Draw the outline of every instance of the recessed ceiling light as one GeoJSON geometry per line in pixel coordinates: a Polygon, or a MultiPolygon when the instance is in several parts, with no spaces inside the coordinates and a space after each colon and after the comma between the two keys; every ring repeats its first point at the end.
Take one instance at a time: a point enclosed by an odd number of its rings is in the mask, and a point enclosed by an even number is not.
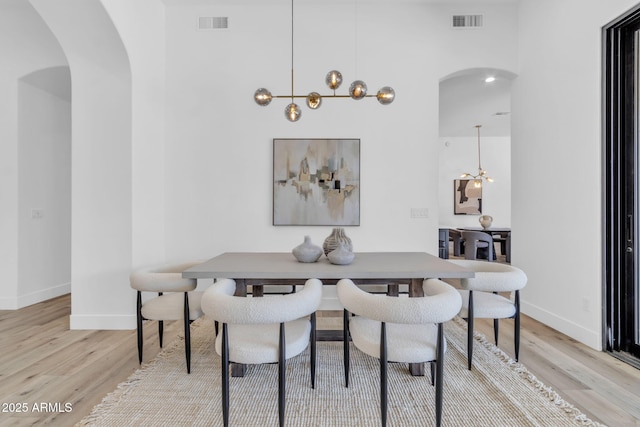
{"type": "Polygon", "coordinates": [[[486,84],[487,83],[490,83],[494,81],[495,81],[495,77],[494,76],[490,76],[485,79],[486,84]]]}

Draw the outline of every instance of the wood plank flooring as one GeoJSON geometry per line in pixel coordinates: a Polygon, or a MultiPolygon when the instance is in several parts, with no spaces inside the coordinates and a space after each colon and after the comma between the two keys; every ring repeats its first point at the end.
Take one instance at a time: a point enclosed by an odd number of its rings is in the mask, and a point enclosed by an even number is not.
{"type": "MultiPolygon", "coordinates": [[[[70,297],[65,296],[15,311],[0,311],[0,426],[19,426],[36,425],[71,426],[88,414],[95,405],[138,367],[135,331],[69,331],[70,297]],[[18,413],[15,404],[26,404],[26,412],[18,413]]],[[[592,419],[613,427],[640,426],[640,371],[602,352],[595,351],[525,316],[522,321],[522,335],[520,360],[533,374],[592,419]]],[[[145,327],[144,361],[151,359],[159,352],[156,322],[146,322],[145,327]]],[[[513,356],[513,321],[504,319],[501,324],[499,345],[504,351],[513,356]]],[[[341,312],[322,312],[317,319],[319,327],[329,329],[341,329],[341,312]]],[[[180,332],[180,322],[168,322],[165,327],[165,342],[170,343],[180,332]]],[[[489,337],[493,336],[491,321],[477,320],[477,330],[489,337]]]]}

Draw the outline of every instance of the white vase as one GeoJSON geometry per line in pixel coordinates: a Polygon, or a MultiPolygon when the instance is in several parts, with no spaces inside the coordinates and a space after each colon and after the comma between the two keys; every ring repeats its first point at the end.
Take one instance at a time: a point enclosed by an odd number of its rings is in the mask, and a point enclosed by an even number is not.
{"type": "Polygon", "coordinates": [[[483,229],[489,229],[491,226],[493,218],[491,216],[487,215],[483,215],[479,217],[479,221],[483,229]]]}
{"type": "Polygon", "coordinates": [[[347,265],[351,263],[355,257],[354,253],[347,249],[345,242],[339,242],[337,248],[329,253],[327,256],[329,260],[332,264],[341,265],[347,265]]]}
{"type": "Polygon", "coordinates": [[[295,247],[292,251],[292,253],[296,259],[300,262],[309,263],[315,262],[319,259],[323,252],[322,248],[312,243],[309,236],[305,236],[303,243],[295,247]]]}

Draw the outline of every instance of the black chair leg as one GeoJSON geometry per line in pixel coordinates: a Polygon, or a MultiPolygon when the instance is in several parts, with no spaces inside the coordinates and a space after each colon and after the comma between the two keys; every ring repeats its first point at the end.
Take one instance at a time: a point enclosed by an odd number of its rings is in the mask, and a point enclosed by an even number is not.
{"type": "Polygon", "coordinates": [[[435,367],[436,369],[435,363],[437,362],[431,360],[430,365],[431,381],[431,385],[434,386],[435,382],[435,367]]]}
{"type": "Polygon", "coordinates": [[[279,418],[279,423],[280,427],[284,427],[285,413],[286,376],[285,378],[286,368],[286,350],[285,327],[285,323],[280,323],[279,344],[279,391],[278,396],[279,418]]]}
{"type": "Polygon", "coordinates": [[[316,369],[316,314],[315,312],[311,314],[311,334],[310,338],[311,342],[311,362],[310,360],[311,368],[311,381],[312,389],[315,389],[316,369]]]}
{"type": "Polygon", "coordinates": [[[473,337],[474,323],[473,300],[473,291],[469,291],[468,310],[468,321],[467,319],[468,325],[467,343],[468,357],[468,368],[470,371],[472,367],[473,345],[473,337]]]}
{"type": "Polygon", "coordinates": [[[349,357],[350,359],[349,348],[349,312],[345,309],[343,312],[343,358],[345,378],[345,387],[349,388],[349,374],[350,364],[349,357]]]}
{"type": "MultiPolygon", "coordinates": [[[[162,320],[161,319],[158,323],[158,327],[159,341],[160,348],[163,348],[163,334],[164,324],[162,320]]],[[[163,294],[164,293],[160,292],[159,291],[158,296],[162,296],[163,294]]]]}
{"type": "Polygon", "coordinates": [[[514,322],[514,344],[515,358],[517,362],[519,359],[520,335],[520,297],[519,290],[515,290],[515,304],[516,310],[514,322]]]}
{"type": "Polygon", "coordinates": [[[137,343],[139,362],[141,365],[143,354],[143,319],[141,311],[142,305],[142,300],[141,291],[137,291],[137,306],[136,310],[137,316],[137,343]]]}
{"type": "Polygon", "coordinates": [[[499,319],[493,319],[494,331],[494,335],[495,345],[498,346],[499,330],[499,319]]]}
{"type": "Polygon", "coordinates": [[[444,356],[444,338],[443,325],[441,322],[438,326],[437,346],[436,375],[436,426],[441,427],[442,413],[443,389],[444,356]]]}
{"type": "Polygon", "coordinates": [[[229,427],[229,354],[228,331],[227,323],[222,323],[222,353],[221,362],[222,370],[221,374],[222,386],[222,401],[223,419],[224,427],[229,427]]]}
{"type": "Polygon", "coordinates": [[[190,328],[190,315],[188,294],[186,291],[184,294],[184,314],[183,312],[184,320],[184,324],[185,346],[185,354],[187,370],[187,373],[190,374],[191,358],[191,351],[190,328]]]}
{"type": "Polygon", "coordinates": [[[381,423],[382,427],[385,427],[387,422],[387,404],[388,400],[387,389],[387,353],[386,330],[386,326],[385,322],[381,322],[380,351],[380,386],[381,408],[381,423]]]}

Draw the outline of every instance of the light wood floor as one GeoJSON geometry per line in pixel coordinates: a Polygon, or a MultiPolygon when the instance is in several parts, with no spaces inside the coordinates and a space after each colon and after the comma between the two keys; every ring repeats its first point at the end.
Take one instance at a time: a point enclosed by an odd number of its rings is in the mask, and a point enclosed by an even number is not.
{"type": "MultiPolygon", "coordinates": [[[[70,297],[65,296],[15,311],[0,311],[0,403],[0,426],[42,425],[71,426],[90,412],[93,406],[138,368],[135,331],[69,331],[70,297]],[[16,407],[11,404],[24,404],[28,407],[26,413],[15,413],[16,407]],[[41,403],[50,404],[46,411],[34,412],[34,404],[39,408],[41,403]],[[64,406],[70,404],[70,413],[64,406]]],[[[640,371],[621,362],[605,353],[594,351],[555,331],[525,316],[522,322],[522,337],[520,361],[542,381],[593,419],[610,426],[640,426],[640,371]]],[[[150,360],[158,351],[156,322],[148,322],[145,326],[145,361],[150,360]]],[[[500,347],[513,357],[512,320],[501,321],[500,347]]],[[[329,329],[340,328],[340,312],[325,312],[319,316],[318,326],[329,329]]],[[[165,326],[165,342],[169,343],[179,334],[180,322],[172,322],[165,326]]],[[[477,329],[489,337],[493,335],[490,322],[477,320],[477,329]]]]}

